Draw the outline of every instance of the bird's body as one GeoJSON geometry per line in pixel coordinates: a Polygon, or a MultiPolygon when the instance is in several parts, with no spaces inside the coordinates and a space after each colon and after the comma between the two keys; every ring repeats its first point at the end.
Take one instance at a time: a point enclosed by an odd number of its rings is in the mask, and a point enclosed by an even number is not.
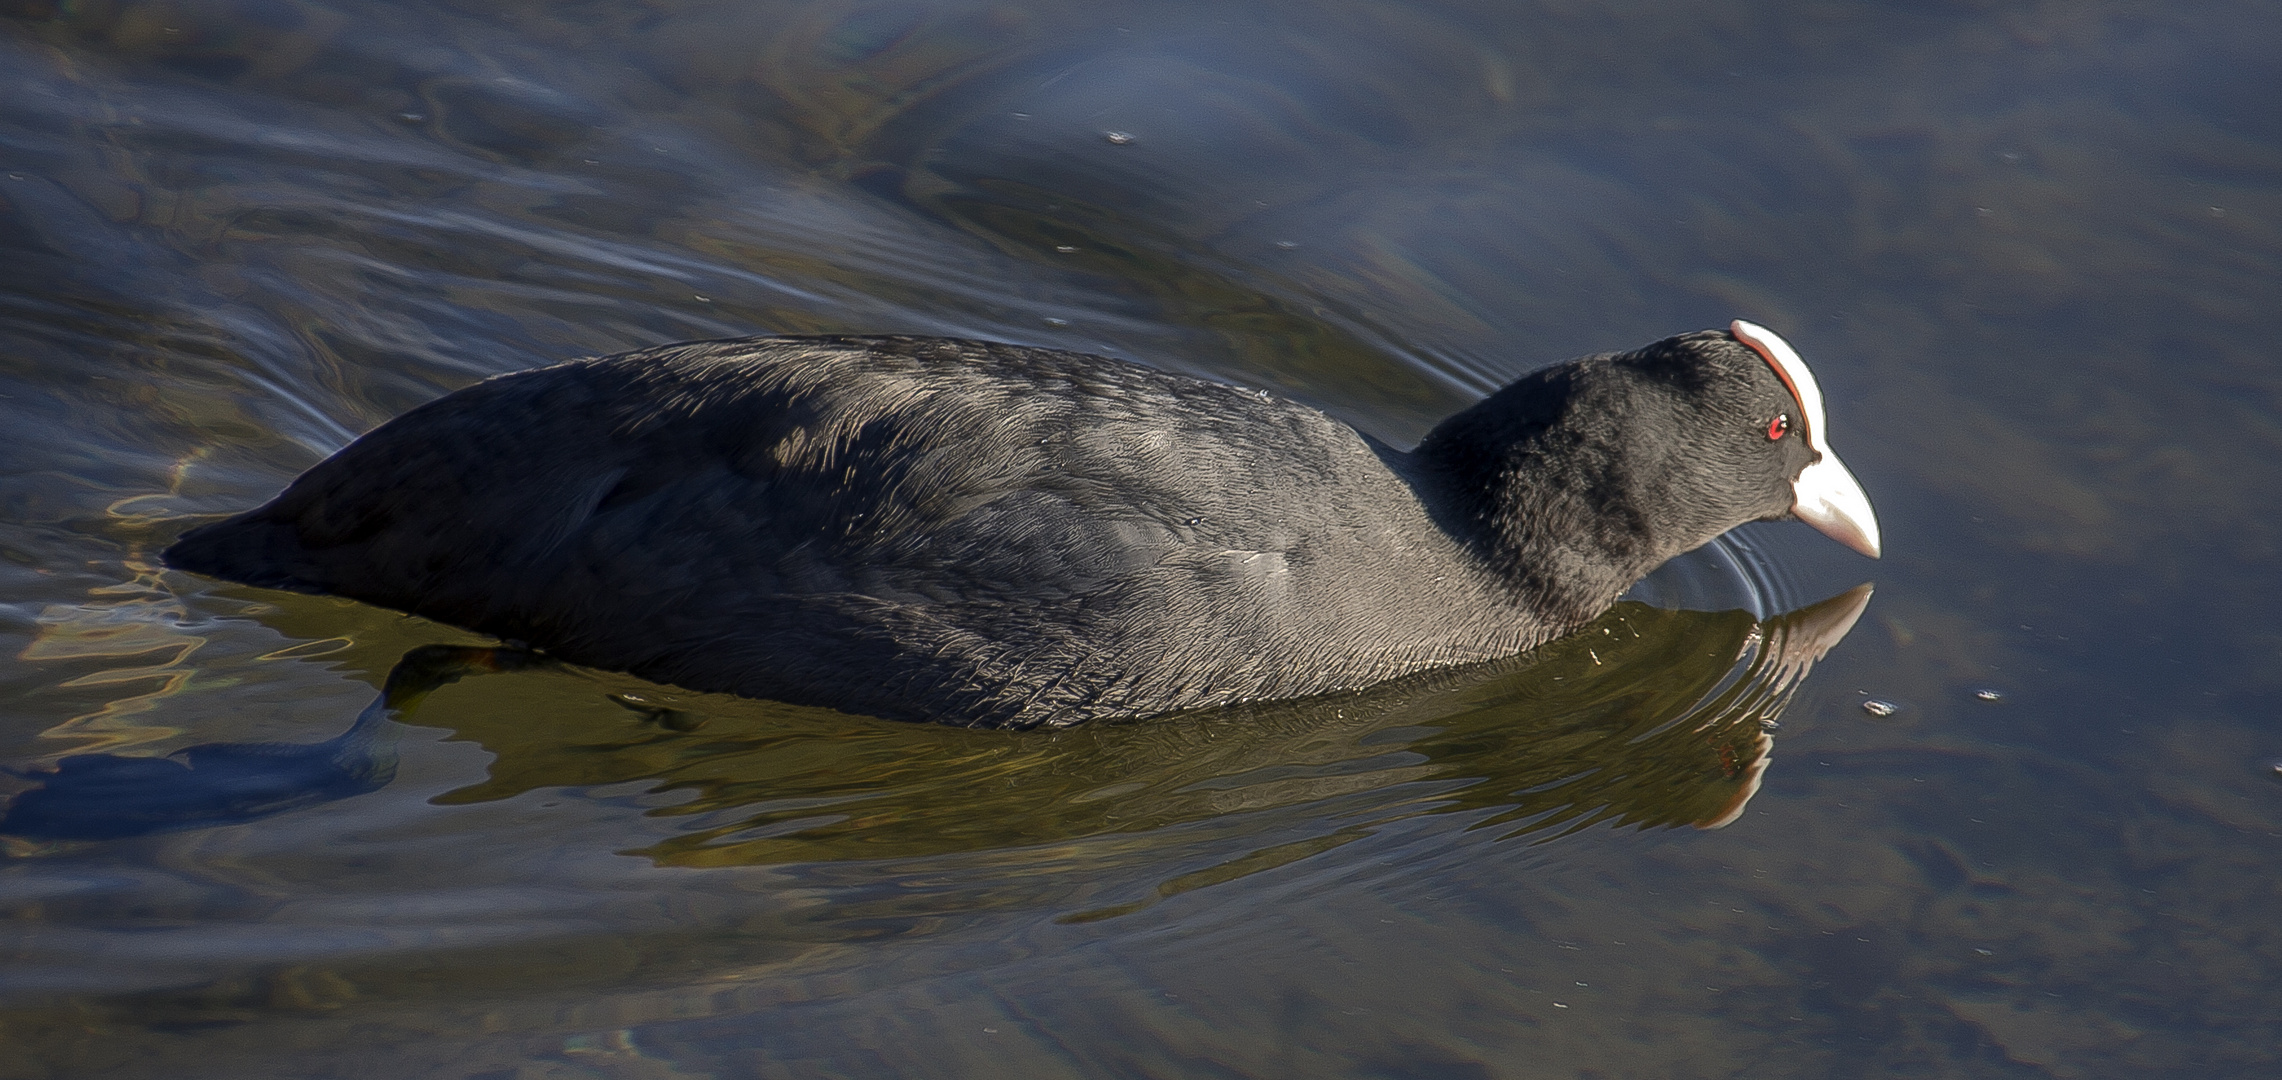
{"type": "Polygon", "coordinates": [[[169,564],[248,583],[349,596],[535,645],[561,658],[687,686],[897,718],[1000,727],[1052,726],[1355,688],[1427,668],[1513,655],[1590,619],[1653,566],[1739,522],[1792,509],[1791,480],[1816,456],[1805,440],[1716,438],[1770,464],[1676,514],[1627,502],[1685,495],[1709,454],[1686,439],[1613,437],[1601,414],[1614,406],[1691,424],[1688,413],[1734,411],[1746,429],[1789,401],[1779,363],[1700,335],[1544,371],[1440,426],[1416,452],[1395,451],[1314,410],[1264,394],[1076,353],[927,338],[766,338],[686,344],[500,376],[406,413],[311,470],[268,505],[188,534],[166,553],[169,564]],[[1700,403],[1702,351],[1725,382],[1700,403]]]}

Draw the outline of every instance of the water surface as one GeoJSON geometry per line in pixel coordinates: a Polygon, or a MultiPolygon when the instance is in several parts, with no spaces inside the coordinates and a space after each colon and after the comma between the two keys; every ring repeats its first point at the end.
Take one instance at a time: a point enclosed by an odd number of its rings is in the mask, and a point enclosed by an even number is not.
{"type": "Polygon", "coordinates": [[[2282,457],[2282,18],[2260,3],[1858,4],[754,2],[518,4],[10,1],[0,7],[0,779],[14,834],[0,839],[0,1073],[83,1076],[2267,1076],[2282,1056],[2280,633],[2274,627],[2282,457]],[[408,652],[481,639],[386,611],[163,572],[153,553],[201,516],[241,510],[378,421],[485,375],[672,340],[769,332],[935,332],[1093,351],[1291,395],[1398,443],[1522,371],[1743,317],[1777,328],[1810,358],[1831,402],[1833,437],[1878,506],[1889,556],[1872,565],[1796,525],[1753,526],[1668,568],[1586,633],[1522,660],[1324,700],[1050,734],[903,726],[544,667],[462,677],[391,715],[374,698],[408,652]],[[1819,601],[1874,579],[1868,611],[1807,675],[1819,601]]]}

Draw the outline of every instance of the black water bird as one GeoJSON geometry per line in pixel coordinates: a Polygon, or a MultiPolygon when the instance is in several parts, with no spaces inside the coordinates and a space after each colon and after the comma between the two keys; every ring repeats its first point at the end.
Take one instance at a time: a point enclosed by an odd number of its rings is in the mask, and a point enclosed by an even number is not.
{"type": "Polygon", "coordinates": [[[769,337],[681,344],[509,374],[454,392],[386,423],[309,470],[265,506],[189,531],[164,553],[170,566],[254,585],[347,596],[525,643],[561,659],[679,685],[894,718],[991,727],[1055,726],[1353,689],[1426,669],[1512,656],[1587,623],[1654,567],[1744,522],[1793,516],[1875,558],[1878,527],[1861,487],[1830,450],[1820,393],[1803,360],[1775,333],[1741,322],[1535,371],[1440,424],[1408,453],[1272,394],[1168,374],[1104,357],[1000,344],[911,337],[769,337]]]}

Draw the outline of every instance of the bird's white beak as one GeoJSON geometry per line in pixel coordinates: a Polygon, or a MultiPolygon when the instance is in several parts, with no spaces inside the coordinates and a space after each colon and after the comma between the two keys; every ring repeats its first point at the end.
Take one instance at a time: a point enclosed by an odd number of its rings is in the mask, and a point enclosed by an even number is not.
{"type": "Polygon", "coordinates": [[[1795,501],[1792,510],[1797,517],[1826,535],[1854,550],[1874,559],[1881,555],[1881,546],[1878,525],[1864,490],[1835,454],[1825,451],[1821,459],[1807,467],[1794,482],[1795,501]]]}
{"type": "Polygon", "coordinates": [[[1739,319],[1730,326],[1733,337],[1762,355],[1798,400],[1809,445],[1820,455],[1794,481],[1795,502],[1792,511],[1798,518],[1846,546],[1869,557],[1878,558],[1881,552],[1879,528],[1865,491],[1826,442],[1827,426],[1818,385],[1802,358],[1786,341],[1767,329],[1739,319]]]}

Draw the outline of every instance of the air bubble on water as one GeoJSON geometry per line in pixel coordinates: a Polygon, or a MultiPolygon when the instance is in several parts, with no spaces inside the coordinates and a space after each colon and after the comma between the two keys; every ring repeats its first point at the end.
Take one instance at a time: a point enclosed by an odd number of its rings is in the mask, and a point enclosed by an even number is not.
{"type": "Polygon", "coordinates": [[[1135,136],[1127,132],[1111,130],[1103,132],[1103,136],[1109,144],[1122,146],[1132,144],[1135,140],[1135,136]]]}

